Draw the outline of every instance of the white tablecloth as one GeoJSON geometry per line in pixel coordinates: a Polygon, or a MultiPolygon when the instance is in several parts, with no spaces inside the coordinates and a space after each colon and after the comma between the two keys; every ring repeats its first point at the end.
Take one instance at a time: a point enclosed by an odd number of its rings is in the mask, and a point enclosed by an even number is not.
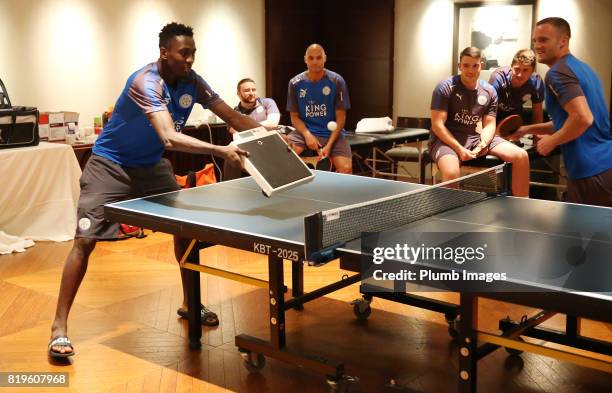
{"type": "Polygon", "coordinates": [[[7,149],[0,149],[0,230],[9,234],[34,240],[67,241],[74,237],[76,225],[76,210],[79,194],[79,180],[81,172],[78,162],[71,146],[63,144],[41,142],[39,146],[7,149]]]}

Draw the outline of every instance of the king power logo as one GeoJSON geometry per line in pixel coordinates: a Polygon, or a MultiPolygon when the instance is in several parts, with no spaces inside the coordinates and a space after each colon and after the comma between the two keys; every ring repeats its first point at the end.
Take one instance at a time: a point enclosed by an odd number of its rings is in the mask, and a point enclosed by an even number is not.
{"type": "Polygon", "coordinates": [[[306,117],[310,118],[319,117],[326,117],[327,115],[327,109],[326,104],[308,104],[305,108],[305,113],[306,117]]]}

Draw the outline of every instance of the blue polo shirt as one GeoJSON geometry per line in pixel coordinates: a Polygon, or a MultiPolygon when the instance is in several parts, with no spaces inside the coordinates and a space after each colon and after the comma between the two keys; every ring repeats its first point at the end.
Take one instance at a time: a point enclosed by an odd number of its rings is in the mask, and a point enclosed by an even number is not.
{"type": "Polygon", "coordinates": [[[612,135],[610,127],[610,121],[601,83],[594,71],[584,62],[569,54],[557,61],[550,69],[545,77],[546,91],[546,97],[545,101],[547,110],[551,116],[554,130],[558,131],[564,124],[569,114],[562,107],[577,96],[584,96],[593,115],[593,123],[584,133],[577,138],[560,146],[563,156],[566,169],[570,179],[575,180],[593,176],[612,168],[612,135]]]}
{"type": "Polygon", "coordinates": [[[517,88],[512,86],[512,72],[511,67],[506,66],[496,69],[490,76],[489,82],[496,90],[498,97],[498,120],[501,120],[510,115],[514,114],[521,115],[523,110],[523,106],[528,100],[535,104],[544,102],[544,83],[538,74],[533,73],[523,85],[517,88]]]}
{"type": "Polygon", "coordinates": [[[99,155],[123,166],[132,167],[145,167],[157,164],[161,159],[164,151],[164,147],[158,135],[146,116],[149,112],[168,111],[173,119],[176,131],[181,131],[196,102],[207,109],[223,101],[193,69],[187,77],[179,79],[174,86],[168,86],[159,74],[160,63],[156,62],[147,65],[134,73],[129,77],[125,86],[115,105],[111,119],[106,125],[96,142],[92,150],[93,154],[99,155]]]}
{"type": "Polygon", "coordinates": [[[325,69],[323,78],[315,82],[308,80],[306,71],[299,74],[290,80],[288,88],[287,104],[286,110],[290,112],[298,112],[301,119],[312,134],[323,137],[329,137],[331,133],[327,127],[328,122],[332,121],[336,121],[336,109],[342,109],[346,110],[350,109],[350,103],[347,86],[344,80],[339,74],[325,69]]]}

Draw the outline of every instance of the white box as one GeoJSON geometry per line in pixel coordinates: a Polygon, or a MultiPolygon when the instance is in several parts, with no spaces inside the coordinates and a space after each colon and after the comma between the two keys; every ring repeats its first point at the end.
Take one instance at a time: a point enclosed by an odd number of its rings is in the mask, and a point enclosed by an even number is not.
{"type": "Polygon", "coordinates": [[[71,123],[78,124],[79,117],[79,113],[78,112],[74,112],[64,111],[64,125],[67,125],[67,123],[71,123]]]}
{"type": "Polygon", "coordinates": [[[66,135],[67,131],[67,127],[63,125],[50,125],[49,130],[49,141],[65,140],[66,135]]]}
{"type": "Polygon", "coordinates": [[[48,113],[49,117],[49,125],[53,126],[54,125],[64,125],[64,112],[50,112],[48,113]]]}
{"type": "Polygon", "coordinates": [[[49,136],[50,129],[49,124],[39,124],[39,136],[41,139],[46,138],[50,137],[49,136]]]}

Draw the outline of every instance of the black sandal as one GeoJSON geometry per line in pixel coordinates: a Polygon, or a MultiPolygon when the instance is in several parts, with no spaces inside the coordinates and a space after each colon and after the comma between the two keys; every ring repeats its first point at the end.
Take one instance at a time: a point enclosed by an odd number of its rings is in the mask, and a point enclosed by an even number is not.
{"type": "MultiPolygon", "coordinates": [[[[201,319],[201,324],[207,326],[215,326],[219,325],[219,320],[217,314],[212,311],[203,305],[201,305],[200,313],[201,319]]],[[[188,319],[188,313],[186,309],[180,308],[177,310],[177,314],[183,319],[188,319]]]]}
{"type": "Polygon", "coordinates": [[[59,336],[50,340],[48,346],[48,354],[53,358],[61,359],[69,357],[74,355],[74,349],[69,338],[65,336],[59,336]],[[66,347],[70,347],[71,351],[69,352],[60,352],[52,349],[55,345],[63,348],[66,347]]]}

